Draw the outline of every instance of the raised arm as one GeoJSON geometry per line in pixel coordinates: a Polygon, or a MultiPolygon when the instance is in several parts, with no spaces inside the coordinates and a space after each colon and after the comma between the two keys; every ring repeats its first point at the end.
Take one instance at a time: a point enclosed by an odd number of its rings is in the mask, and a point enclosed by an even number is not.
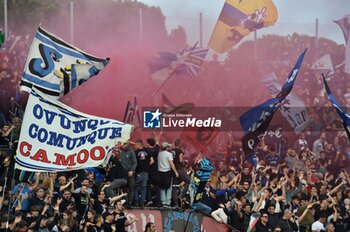
{"type": "Polygon", "coordinates": [[[14,124],[12,124],[10,128],[6,131],[2,133],[2,137],[6,137],[9,136],[9,135],[14,128],[15,128],[14,124]]]}
{"type": "Polygon", "coordinates": [[[337,221],[338,214],[337,210],[335,206],[333,206],[333,211],[334,209],[333,216],[333,222],[336,223],[337,221]]]}
{"type": "Polygon", "coordinates": [[[309,203],[304,211],[298,219],[297,222],[298,220],[298,224],[300,224],[300,223],[306,215],[309,210],[313,207],[313,203],[309,203]]]}
{"type": "Polygon", "coordinates": [[[109,184],[105,184],[101,189],[100,191],[102,192],[103,191],[111,185],[109,184]]]}
{"type": "Polygon", "coordinates": [[[75,186],[73,185],[74,181],[74,179],[77,177],[75,177],[71,179],[66,185],[62,186],[59,187],[59,190],[60,192],[64,190],[70,186],[75,186]]]}
{"type": "Polygon", "coordinates": [[[339,189],[340,188],[345,184],[343,180],[342,182],[335,187],[330,191],[329,190],[329,195],[331,195],[337,192],[339,189]]]}
{"type": "Polygon", "coordinates": [[[110,204],[111,204],[116,201],[128,195],[126,194],[128,193],[122,193],[124,194],[120,194],[120,195],[109,198],[110,204]]]}
{"type": "Polygon", "coordinates": [[[50,181],[49,189],[50,191],[54,191],[54,182],[53,178],[49,177],[48,178],[50,181]]]}
{"type": "Polygon", "coordinates": [[[35,174],[36,178],[34,185],[29,187],[30,191],[31,192],[35,190],[38,186],[39,184],[40,172],[36,172],[35,174]]]}
{"type": "Polygon", "coordinates": [[[228,181],[228,185],[227,183],[228,187],[230,187],[235,184],[236,185],[238,179],[238,175],[235,175],[229,183],[228,181]]]}
{"type": "Polygon", "coordinates": [[[262,205],[262,204],[267,197],[268,196],[264,193],[262,193],[257,205],[254,207],[252,211],[254,212],[258,212],[260,208],[262,205]]]}
{"type": "Polygon", "coordinates": [[[158,144],[160,144],[160,140],[163,132],[161,131],[160,130],[158,137],[156,134],[154,130],[153,131],[153,132],[156,144],[160,145],[158,144]]]}
{"type": "Polygon", "coordinates": [[[139,219],[135,217],[136,218],[132,218],[130,221],[128,220],[125,221],[125,227],[126,227],[134,223],[135,221],[136,223],[139,219]]]}

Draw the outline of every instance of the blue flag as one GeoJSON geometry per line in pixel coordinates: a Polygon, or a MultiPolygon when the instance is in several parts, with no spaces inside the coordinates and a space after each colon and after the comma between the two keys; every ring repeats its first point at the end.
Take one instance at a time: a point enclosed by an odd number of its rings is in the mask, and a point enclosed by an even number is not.
{"type": "Polygon", "coordinates": [[[341,119],[349,140],[350,142],[350,116],[339,104],[332,94],[330,90],[326,80],[324,76],[323,77],[324,83],[327,94],[334,107],[335,107],[341,119]]]}
{"type": "Polygon", "coordinates": [[[261,138],[264,134],[270,123],[272,119],[274,114],[283,101],[291,91],[293,87],[295,81],[299,70],[306,52],[306,48],[303,53],[299,57],[294,67],[290,73],[288,77],[287,82],[283,85],[281,90],[275,98],[270,99],[262,104],[255,107],[244,113],[240,118],[240,122],[243,129],[245,133],[244,137],[242,138],[243,148],[246,155],[251,154],[254,150],[255,147],[259,142],[261,138]]]}

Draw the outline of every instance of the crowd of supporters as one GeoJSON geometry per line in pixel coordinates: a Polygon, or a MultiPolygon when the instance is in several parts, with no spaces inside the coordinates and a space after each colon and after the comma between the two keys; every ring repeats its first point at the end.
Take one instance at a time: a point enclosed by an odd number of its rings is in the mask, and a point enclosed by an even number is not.
{"type": "MultiPolygon", "coordinates": [[[[139,218],[127,219],[125,209],[153,207],[177,210],[190,207],[188,189],[191,180],[190,176],[203,156],[199,155],[186,165],[184,152],[181,148],[181,142],[178,138],[172,144],[158,139],[148,138],[144,144],[140,140],[116,145],[113,150],[113,154],[107,167],[100,167],[63,173],[35,173],[21,172],[16,175],[19,180],[10,191],[5,193],[1,199],[1,229],[5,228],[8,219],[11,231],[122,231],[139,218]]],[[[211,159],[215,167],[203,193],[201,202],[197,206],[198,211],[212,215],[214,219],[221,223],[226,223],[240,231],[246,231],[252,221],[257,231],[348,231],[350,227],[350,203],[349,146],[342,146],[337,139],[330,141],[326,132],[322,132],[317,140],[308,142],[304,134],[300,134],[293,147],[287,148],[286,154],[277,154],[275,146],[262,143],[257,152],[257,164],[244,162],[240,146],[231,139],[227,146],[228,155],[226,160],[215,163],[215,159],[211,159]]],[[[10,161],[7,157],[3,157],[1,170],[5,173],[10,161]]]]}
{"type": "MultiPolygon", "coordinates": [[[[228,224],[239,231],[246,231],[251,224],[255,225],[255,231],[350,231],[350,144],[336,114],[323,106],[330,106],[318,73],[311,69],[313,62],[320,56],[326,53],[331,54],[334,65],[342,64],[345,48],[328,40],[320,39],[316,48],[314,38],[295,34],[287,37],[270,36],[258,40],[257,59],[236,54],[249,54],[248,50],[254,47],[249,42],[234,50],[223,64],[213,61],[207,63],[201,78],[210,80],[197,85],[197,92],[191,92],[194,101],[211,98],[209,105],[226,105],[228,99],[249,105],[256,105],[270,97],[264,87],[249,91],[250,85],[255,79],[273,71],[281,82],[286,78],[295,59],[306,46],[310,48],[301,71],[302,83],[295,86],[296,94],[303,99],[308,108],[309,126],[296,137],[285,136],[280,139],[272,141],[265,139],[257,149],[255,158],[250,162],[245,161],[240,141],[232,132],[222,132],[212,144],[209,152],[203,154],[208,156],[215,168],[203,193],[201,202],[197,206],[197,210],[209,215],[219,222],[228,224]],[[240,73],[247,78],[247,84],[242,83],[235,85],[234,81],[220,78],[230,72],[240,73]],[[279,51],[282,57],[271,56],[271,51],[279,51]],[[214,98],[205,95],[212,95],[216,88],[220,89],[214,98]]],[[[16,116],[16,103],[19,97],[18,85],[23,68],[28,44],[28,37],[10,36],[0,51],[0,109],[2,126],[0,139],[1,151],[1,179],[0,196],[0,230],[4,232],[8,221],[10,231],[125,231],[125,227],[140,219],[127,217],[127,209],[150,207],[176,209],[191,208],[190,186],[193,172],[203,156],[190,145],[179,139],[170,138],[165,134],[144,140],[135,140],[114,146],[112,158],[107,166],[62,173],[45,173],[13,172],[13,157],[21,126],[21,118],[16,116]],[[14,175],[14,182],[7,177],[14,175]]],[[[350,85],[346,80],[349,76],[342,72],[344,66],[340,65],[335,70],[330,81],[333,87],[335,97],[345,106],[350,106],[350,85]]],[[[146,231],[154,231],[154,225],[148,223],[146,231]]]]}
{"type": "Polygon", "coordinates": [[[0,51],[0,123],[1,127],[5,124],[16,114],[15,110],[18,105],[19,100],[20,96],[19,85],[20,81],[26,59],[30,41],[29,40],[29,35],[25,36],[16,35],[10,32],[4,44],[2,44],[0,51]]]}

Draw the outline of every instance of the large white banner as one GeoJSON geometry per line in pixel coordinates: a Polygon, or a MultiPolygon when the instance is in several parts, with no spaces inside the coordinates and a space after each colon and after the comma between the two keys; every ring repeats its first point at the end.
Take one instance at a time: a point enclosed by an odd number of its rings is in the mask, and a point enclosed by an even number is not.
{"type": "Polygon", "coordinates": [[[23,120],[16,158],[16,164],[15,168],[27,171],[36,171],[40,172],[55,171],[66,171],[98,166],[107,161],[107,156],[112,147],[119,141],[123,143],[129,139],[132,129],[132,125],[127,124],[115,120],[93,116],[77,111],[35,89],[31,93],[27,105],[23,120]]]}
{"type": "MultiPolygon", "coordinates": [[[[295,133],[298,134],[304,130],[307,127],[309,120],[306,107],[304,102],[296,95],[292,93],[290,93],[283,102],[283,103],[279,109],[281,113],[288,122],[291,127],[293,128],[295,133]]],[[[276,96],[279,92],[281,88],[280,84],[276,82],[276,78],[274,73],[271,73],[263,79],[263,83],[267,86],[269,92],[272,96],[276,96]]]]}

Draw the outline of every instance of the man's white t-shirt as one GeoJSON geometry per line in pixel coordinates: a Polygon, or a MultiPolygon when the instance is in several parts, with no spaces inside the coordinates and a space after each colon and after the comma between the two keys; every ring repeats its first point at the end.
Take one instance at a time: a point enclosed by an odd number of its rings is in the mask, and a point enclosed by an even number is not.
{"type": "Polygon", "coordinates": [[[324,226],[321,222],[317,221],[313,223],[312,226],[312,231],[315,231],[320,232],[321,230],[325,230],[324,226]]]}
{"type": "Polygon", "coordinates": [[[169,161],[170,159],[172,162],[173,158],[173,157],[171,153],[165,150],[163,151],[161,151],[158,156],[158,171],[163,172],[167,172],[171,170],[171,167],[169,161]]]}

